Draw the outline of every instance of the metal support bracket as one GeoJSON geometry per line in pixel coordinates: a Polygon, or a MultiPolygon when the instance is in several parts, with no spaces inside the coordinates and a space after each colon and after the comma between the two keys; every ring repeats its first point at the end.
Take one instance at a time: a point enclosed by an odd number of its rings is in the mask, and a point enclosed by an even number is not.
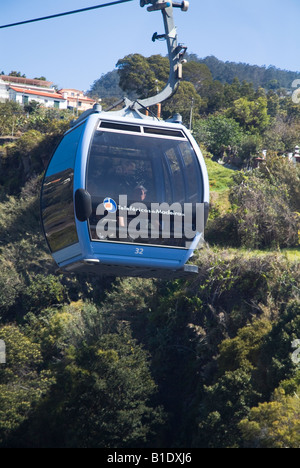
{"type": "Polygon", "coordinates": [[[162,13],[165,31],[165,34],[159,35],[156,32],[152,37],[152,41],[159,39],[166,39],[170,66],[169,78],[166,86],[161,92],[154,96],[148,98],[133,102],[126,99],[126,107],[118,112],[119,115],[121,111],[124,116],[133,111],[137,112],[141,109],[150,107],[158,104],[170,98],[175,93],[182,78],[182,63],[184,63],[183,57],[187,48],[177,43],[177,32],[173,16],[173,8],[179,8],[183,11],[187,11],[190,3],[187,1],[178,2],[159,0],[140,0],[140,6],[143,7],[148,4],[152,4],[146,9],[149,11],[161,11],[162,13]]]}

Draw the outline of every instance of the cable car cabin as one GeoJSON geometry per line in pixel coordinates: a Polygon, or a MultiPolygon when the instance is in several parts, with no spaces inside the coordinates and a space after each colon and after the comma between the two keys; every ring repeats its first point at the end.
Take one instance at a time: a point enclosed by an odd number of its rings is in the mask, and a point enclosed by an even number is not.
{"type": "Polygon", "coordinates": [[[41,194],[41,216],[44,233],[53,258],[62,270],[70,272],[92,272],[98,275],[153,277],[170,278],[198,272],[195,266],[186,264],[201,243],[208,209],[209,189],[207,172],[203,157],[196,143],[185,127],[180,124],[144,119],[117,117],[111,113],[92,113],[86,118],[78,120],[64,136],[51,159],[44,177],[41,194]]]}

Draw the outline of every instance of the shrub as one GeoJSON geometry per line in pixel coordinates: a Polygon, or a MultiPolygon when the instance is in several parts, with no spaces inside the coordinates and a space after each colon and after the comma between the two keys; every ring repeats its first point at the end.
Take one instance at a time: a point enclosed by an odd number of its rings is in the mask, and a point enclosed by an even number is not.
{"type": "Polygon", "coordinates": [[[298,245],[298,232],[300,228],[300,218],[293,210],[291,206],[287,190],[285,184],[272,184],[268,180],[260,178],[255,174],[248,176],[242,175],[242,181],[231,190],[230,199],[231,203],[237,207],[234,212],[240,244],[248,248],[285,247],[289,247],[298,245]]]}

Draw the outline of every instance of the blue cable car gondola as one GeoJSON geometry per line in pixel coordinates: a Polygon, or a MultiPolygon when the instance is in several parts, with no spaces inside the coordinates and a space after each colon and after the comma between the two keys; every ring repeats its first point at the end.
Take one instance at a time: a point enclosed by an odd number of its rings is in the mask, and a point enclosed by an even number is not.
{"type": "MultiPolygon", "coordinates": [[[[138,110],[155,102],[150,97],[150,101],[130,103],[120,112],[102,112],[100,105],[83,114],[65,134],[53,155],[46,170],[41,191],[41,218],[45,236],[52,256],[61,269],[68,272],[90,272],[101,275],[156,277],[170,278],[197,272],[197,267],[186,264],[202,241],[209,200],[209,183],[204,159],[198,146],[191,134],[179,121],[164,121],[141,114],[138,110]]],[[[168,40],[172,40],[172,46],[168,49],[176,63],[171,69],[169,83],[156,102],[164,100],[176,86],[179,78],[180,49],[168,33],[168,40]]],[[[166,30],[172,30],[172,6],[168,4],[163,7],[166,30]]],[[[151,11],[156,8],[154,0],[151,11]]]]}

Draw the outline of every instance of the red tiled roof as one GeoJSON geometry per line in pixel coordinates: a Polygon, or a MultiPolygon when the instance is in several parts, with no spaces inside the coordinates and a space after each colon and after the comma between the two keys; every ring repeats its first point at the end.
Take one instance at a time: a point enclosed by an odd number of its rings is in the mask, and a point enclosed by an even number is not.
{"type": "Polygon", "coordinates": [[[45,91],[32,90],[21,88],[19,88],[14,86],[10,86],[10,90],[11,89],[19,93],[33,95],[47,97],[57,99],[65,100],[62,95],[55,92],[51,93],[50,91],[49,93],[45,91]]]}
{"type": "Polygon", "coordinates": [[[44,87],[50,87],[53,83],[50,81],[35,79],[31,79],[22,77],[18,77],[6,75],[0,75],[0,79],[13,83],[29,85],[32,85],[44,87]]]}
{"type": "Polygon", "coordinates": [[[77,101],[93,103],[96,101],[92,99],[84,96],[80,97],[80,95],[78,98],[73,96],[69,96],[66,98],[68,101],[72,101],[77,102],[77,101]]]}

